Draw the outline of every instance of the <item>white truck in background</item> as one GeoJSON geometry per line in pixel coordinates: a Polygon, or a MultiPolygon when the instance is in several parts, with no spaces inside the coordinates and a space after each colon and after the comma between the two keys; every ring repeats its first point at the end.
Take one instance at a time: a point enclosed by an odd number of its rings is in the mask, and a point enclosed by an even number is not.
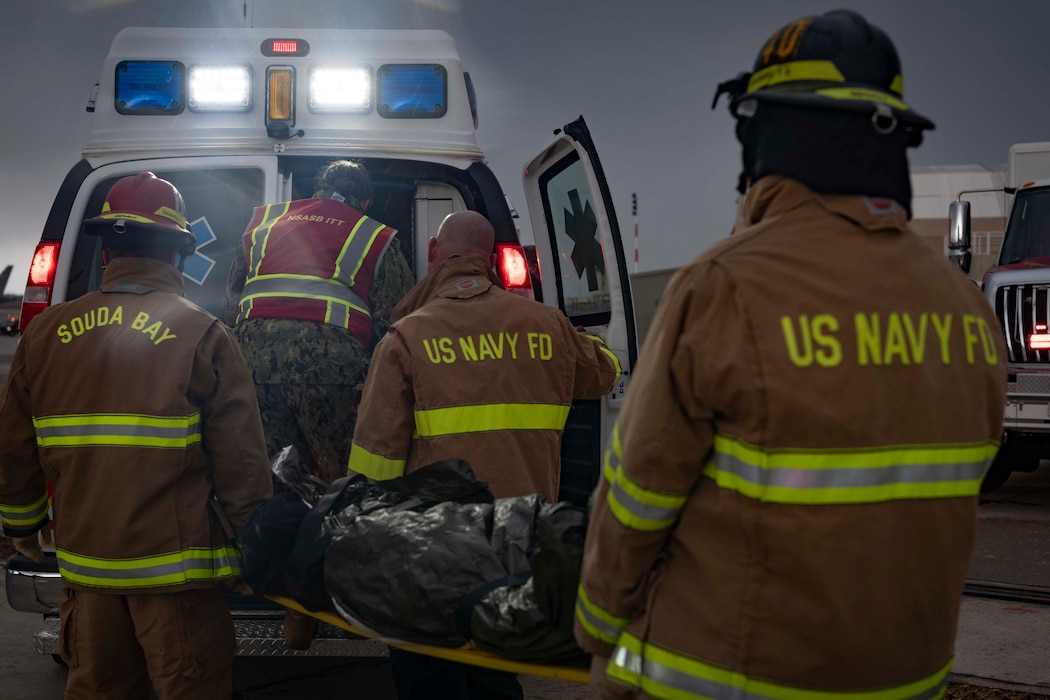
{"type": "Polygon", "coordinates": [[[1050,142],[1016,143],[1009,150],[1006,186],[1002,189],[962,191],[950,206],[949,256],[965,273],[970,271],[971,224],[970,203],[963,197],[979,192],[1005,192],[1008,217],[998,261],[985,273],[981,286],[1004,331],[1008,355],[1008,388],[1001,449],[985,478],[982,491],[990,491],[1002,486],[1013,472],[1031,472],[1038,468],[1040,459],[1050,459],[1050,142]]]}

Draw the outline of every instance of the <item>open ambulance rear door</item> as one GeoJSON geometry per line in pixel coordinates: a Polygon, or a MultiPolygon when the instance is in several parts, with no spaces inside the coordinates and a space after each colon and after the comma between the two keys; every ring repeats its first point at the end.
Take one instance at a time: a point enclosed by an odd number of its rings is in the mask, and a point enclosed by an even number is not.
{"type": "Polygon", "coordinates": [[[606,179],[583,116],[555,131],[555,139],[524,167],[523,182],[539,262],[543,302],[558,307],[577,325],[600,335],[618,358],[624,373],[611,392],[599,401],[575,401],[567,423],[562,448],[561,498],[583,504],[600,479],[603,451],[621,407],[637,355],[637,338],[628,270],[620,232],[606,179]]]}

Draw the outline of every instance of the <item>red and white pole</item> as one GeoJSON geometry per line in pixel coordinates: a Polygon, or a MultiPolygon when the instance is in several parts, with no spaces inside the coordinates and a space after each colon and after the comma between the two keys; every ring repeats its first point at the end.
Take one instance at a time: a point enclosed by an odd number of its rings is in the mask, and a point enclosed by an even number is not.
{"type": "Polygon", "coordinates": [[[638,230],[637,207],[637,194],[632,192],[632,213],[634,221],[634,272],[637,273],[638,269],[639,252],[638,245],[638,230]]]}

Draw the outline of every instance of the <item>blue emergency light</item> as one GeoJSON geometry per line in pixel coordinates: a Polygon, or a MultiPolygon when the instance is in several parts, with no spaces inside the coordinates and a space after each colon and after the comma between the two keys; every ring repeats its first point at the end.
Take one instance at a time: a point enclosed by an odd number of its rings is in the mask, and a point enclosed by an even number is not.
{"type": "Polygon", "coordinates": [[[185,102],[185,68],[182,63],[174,61],[121,61],[116,68],[115,93],[115,108],[118,113],[130,115],[148,115],[179,114],[183,110],[185,102]]]}
{"type": "Polygon", "coordinates": [[[438,118],[444,116],[447,111],[447,72],[443,66],[436,64],[389,64],[381,66],[377,72],[377,108],[380,115],[387,118],[438,118]]]}

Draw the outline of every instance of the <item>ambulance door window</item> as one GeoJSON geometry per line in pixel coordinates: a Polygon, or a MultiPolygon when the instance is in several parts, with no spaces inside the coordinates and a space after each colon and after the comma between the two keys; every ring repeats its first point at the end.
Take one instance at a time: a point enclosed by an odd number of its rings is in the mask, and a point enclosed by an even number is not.
{"type": "MultiPolygon", "coordinates": [[[[221,315],[227,277],[235,253],[255,207],[264,203],[264,172],[256,168],[220,168],[212,169],[153,171],[158,177],[172,182],[182,195],[186,204],[188,226],[197,239],[195,254],[185,261],[183,273],[186,298],[217,316],[221,315]]],[[[100,247],[97,237],[80,235],[74,264],[87,268],[70,277],[68,299],[98,288],[102,268],[100,247]]],[[[85,217],[97,216],[111,186],[125,173],[99,181],[91,196],[85,217]]]]}
{"type": "Polygon", "coordinates": [[[540,177],[539,185],[548,227],[552,235],[554,261],[562,307],[575,324],[589,327],[607,324],[612,313],[606,270],[605,252],[600,241],[593,197],[589,187],[586,174],[579,156],[574,153],[540,177]]]}

